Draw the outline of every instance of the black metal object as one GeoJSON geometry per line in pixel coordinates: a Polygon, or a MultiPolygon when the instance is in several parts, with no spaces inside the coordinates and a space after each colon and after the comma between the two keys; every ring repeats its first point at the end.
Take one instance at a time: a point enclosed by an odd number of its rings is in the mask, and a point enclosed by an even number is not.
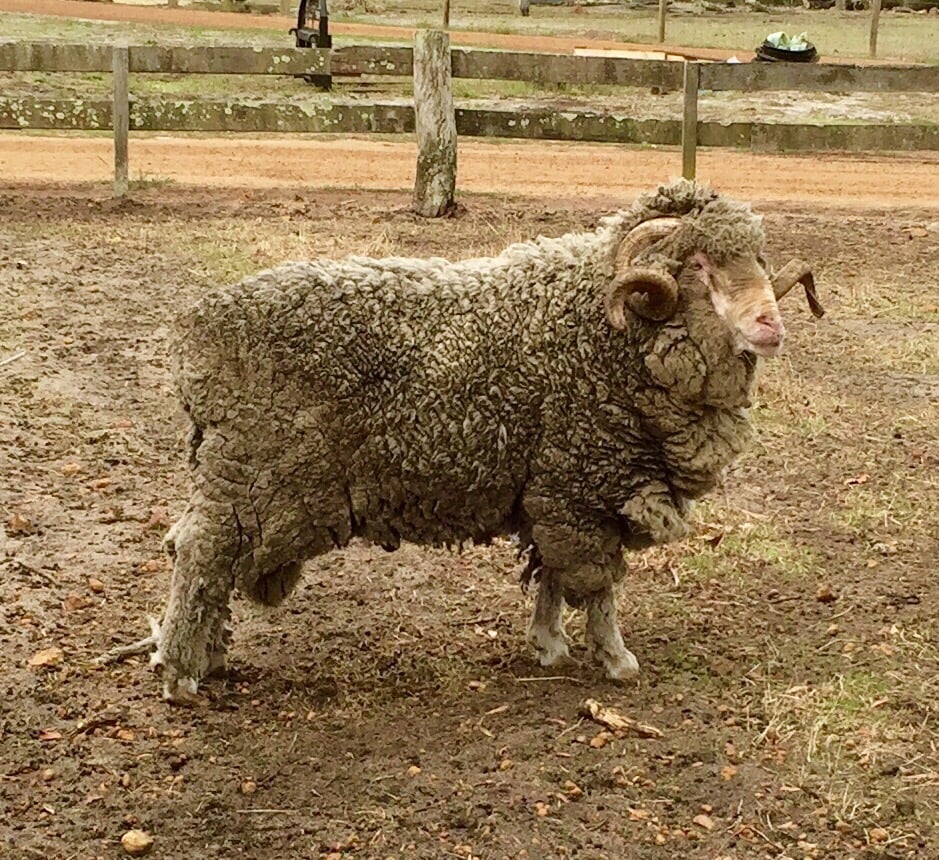
{"type": "MultiPolygon", "coordinates": [[[[332,37],[329,31],[329,18],[326,0],[301,0],[298,7],[297,26],[290,29],[290,33],[295,35],[295,42],[297,47],[317,48],[332,48],[332,37]]],[[[327,90],[331,89],[331,75],[303,75],[306,81],[322,89],[327,90]]]]}
{"type": "Polygon", "coordinates": [[[755,60],[763,62],[781,62],[812,63],[820,61],[816,47],[812,43],[807,43],[807,48],[799,50],[787,50],[774,47],[771,43],[765,41],[755,50],[755,60]]]}

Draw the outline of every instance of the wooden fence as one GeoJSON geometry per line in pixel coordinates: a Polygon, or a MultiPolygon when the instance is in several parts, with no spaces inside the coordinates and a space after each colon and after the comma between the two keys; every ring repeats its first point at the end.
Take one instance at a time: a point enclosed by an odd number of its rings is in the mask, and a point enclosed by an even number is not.
{"type": "MultiPolygon", "coordinates": [[[[468,135],[682,145],[684,176],[694,177],[697,146],[731,146],[784,150],[817,149],[939,149],[939,126],[739,123],[702,123],[696,118],[699,91],[906,92],[939,92],[939,67],[697,63],[605,57],[451,49],[450,58],[452,77],[555,83],[607,84],[685,92],[682,120],[642,119],[584,109],[465,107],[454,111],[458,134],[468,135]]],[[[333,49],[216,47],[100,46],[0,42],[0,71],[111,72],[115,78],[113,100],[0,97],[0,128],[83,129],[114,128],[117,191],[126,186],[128,130],[357,133],[411,133],[414,129],[414,108],[405,100],[371,103],[311,97],[306,103],[238,99],[129,101],[128,73],[262,75],[326,75],[411,76],[414,51],[406,46],[352,46],[333,49]]]]}

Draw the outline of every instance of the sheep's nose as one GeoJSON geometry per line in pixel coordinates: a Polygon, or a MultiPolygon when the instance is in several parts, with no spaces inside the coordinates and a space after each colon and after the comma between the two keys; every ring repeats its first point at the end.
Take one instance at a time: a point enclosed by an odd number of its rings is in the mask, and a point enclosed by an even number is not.
{"type": "Polygon", "coordinates": [[[762,343],[775,345],[781,343],[785,334],[785,329],[781,320],[777,317],[764,314],[756,318],[753,335],[755,341],[762,343]]]}

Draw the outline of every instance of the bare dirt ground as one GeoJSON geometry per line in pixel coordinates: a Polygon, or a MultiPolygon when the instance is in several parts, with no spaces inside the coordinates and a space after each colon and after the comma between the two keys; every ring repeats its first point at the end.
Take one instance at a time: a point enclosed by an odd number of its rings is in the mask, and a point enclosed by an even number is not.
{"type": "MultiPolygon", "coordinates": [[[[769,365],[754,416],[762,441],[729,476],[725,490],[698,511],[696,534],[680,545],[635,556],[621,602],[627,640],[644,667],[638,687],[616,688],[587,668],[558,678],[537,669],[523,642],[528,600],[518,591],[514,554],[503,544],[454,553],[357,547],[308,564],[304,582],[284,608],[262,613],[238,601],[232,677],[207,685],[205,707],[178,711],[159,700],[159,682],[142,659],[96,667],[93,656],[146,633],[148,615],[159,615],[170,575],[159,540],[187,497],[181,421],[171,391],[164,343],[174,311],[215,285],[286,258],[351,253],[464,256],[492,252],[511,240],[591,226],[612,204],[610,184],[578,186],[582,198],[470,197],[456,219],[424,222],[407,213],[408,194],[375,191],[139,185],[121,205],[100,185],[5,182],[0,193],[0,472],[0,855],[15,858],[115,858],[123,831],[139,827],[154,836],[152,856],[164,858],[702,858],[933,858],[939,855],[938,590],[939,436],[939,208],[922,202],[846,209],[788,201],[764,206],[773,255],[811,258],[830,314],[816,323],[795,296],[785,300],[790,339],[786,357],[769,365]],[[607,733],[580,710],[589,696],[661,731],[660,738],[607,733]]],[[[876,184],[890,167],[878,160],[857,181],[876,184]]],[[[913,195],[926,174],[904,179],[913,195]]]]}
{"type": "MultiPolygon", "coordinates": [[[[304,195],[314,188],[402,189],[412,186],[417,153],[413,141],[289,136],[207,138],[133,135],[129,148],[130,176],[144,183],[292,188],[304,195]]],[[[749,200],[803,202],[839,206],[892,206],[925,207],[939,205],[939,153],[855,156],[830,154],[777,156],[727,150],[702,150],[699,155],[699,179],[749,200]]],[[[680,153],[673,149],[641,149],[621,146],[530,142],[486,142],[467,139],[460,142],[458,183],[461,192],[502,195],[510,188],[514,193],[558,199],[602,198],[612,205],[647,188],[649,176],[663,179],[680,174],[680,153]]],[[[0,134],[0,182],[36,181],[107,182],[113,169],[112,143],[108,138],[26,135],[15,133],[0,134]]]]}
{"type": "MultiPolygon", "coordinates": [[[[454,219],[426,222],[407,213],[408,189],[416,157],[412,143],[374,139],[133,137],[130,200],[110,200],[111,142],[104,138],[0,134],[0,657],[0,857],[118,858],[122,833],[136,827],[153,835],[152,857],[188,858],[663,858],[689,860],[936,858],[939,854],[939,650],[937,646],[939,535],[939,155],[777,157],[705,149],[699,175],[725,192],[761,203],[774,256],[811,258],[830,314],[816,323],[794,297],[787,300],[788,355],[769,365],[754,416],[762,441],[729,476],[725,490],[699,509],[695,535],[680,545],[636,555],[621,601],[627,640],[644,666],[639,686],[616,688],[587,667],[560,678],[538,669],[523,643],[529,601],[518,589],[513,551],[503,543],[454,554],[405,547],[393,554],[362,545],[308,564],[304,582],[285,607],[265,613],[238,601],[232,676],[207,685],[204,707],[178,711],[159,700],[159,682],[141,657],[97,667],[92,657],[147,633],[147,615],[159,616],[171,573],[158,545],[187,495],[180,419],[167,373],[166,336],[175,310],[214,286],[288,258],[349,253],[466,256],[495,252],[512,240],[593,226],[600,215],[678,171],[678,152],[569,144],[460,142],[461,211],[454,219]],[[588,696],[659,730],[660,736],[608,733],[581,710],[588,696]]],[[[20,11],[113,16],[110,5],[41,0],[20,11]]],[[[132,13],[209,16],[203,26],[220,26],[220,14],[147,8],[132,13]]],[[[236,15],[231,26],[276,26],[284,20],[236,15]]]]}

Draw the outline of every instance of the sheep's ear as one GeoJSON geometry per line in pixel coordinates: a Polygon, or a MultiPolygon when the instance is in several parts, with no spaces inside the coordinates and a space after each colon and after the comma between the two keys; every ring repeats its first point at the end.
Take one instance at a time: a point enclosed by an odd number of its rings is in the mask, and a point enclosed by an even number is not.
{"type": "Polygon", "coordinates": [[[678,298],[678,285],[669,273],[655,268],[630,267],[614,278],[605,296],[605,307],[607,318],[611,326],[619,330],[625,329],[628,323],[627,310],[644,319],[655,321],[663,321],[673,316],[677,308],[678,298]]]}

